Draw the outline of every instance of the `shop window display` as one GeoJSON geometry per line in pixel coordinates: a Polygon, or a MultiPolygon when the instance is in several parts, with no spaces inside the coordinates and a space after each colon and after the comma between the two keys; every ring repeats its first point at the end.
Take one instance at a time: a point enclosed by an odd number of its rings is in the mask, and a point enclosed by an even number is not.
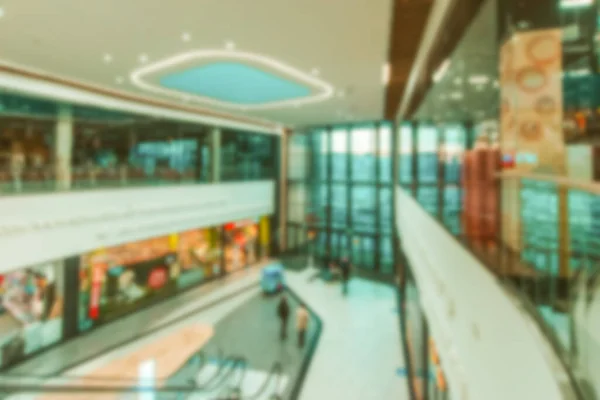
{"type": "Polygon", "coordinates": [[[256,220],[245,220],[243,221],[233,222],[225,225],[225,272],[227,273],[235,271],[252,264],[258,260],[258,239],[259,227],[256,220]]]}
{"type": "Polygon", "coordinates": [[[172,295],[183,289],[199,283],[220,273],[220,228],[203,228],[116,246],[86,254],[81,257],[80,278],[80,303],[79,318],[80,330],[86,330],[97,324],[112,320],[156,301],[172,295]]]}
{"type": "Polygon", "coordinates": [[[61,274],[62,262],[56,262],[37,265],[0,275],[0,366],[6,367],[25,357],[61,340],[62,336],[63,306],[63,295],[61,274]]]}

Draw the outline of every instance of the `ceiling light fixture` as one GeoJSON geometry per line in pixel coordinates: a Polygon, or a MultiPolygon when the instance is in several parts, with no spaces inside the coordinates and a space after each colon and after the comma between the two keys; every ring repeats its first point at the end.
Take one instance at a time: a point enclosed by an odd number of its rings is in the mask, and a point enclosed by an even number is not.
{"type": "Polygon", "coordinates": [[[382,66],[382,77],[381,77],[383,86],[387,86],[389,84],[391,76],[391,66],[389,62],[382,66]]]}
{"type": "Polygon", "coordinates": [[[331,84],[270,57],[253,53],[239,52],[232,52],[225,50],[212,49],[214,50],[198,50],[186,52],[137,68],[130,73],[130,81],[139,88],[147,91],[180,99],[183,92],[161,86],[150,79],[146,79],[147,75],[154,74],[177,66],[195,61],[201,62],[230,60],[237,62],[262,65],[281,74],[313,88],[312,94],[304,97],[283,100],[260,104],[243,105],[221,101],[212,98],[199,95],[190,95],[194,101],[216,106],[232,109],[243,110],[273,109],[286,107],[295,104],[301,105],[320,102],[330,99],[335,94],[335,90],[331,84]]]}
{"type": "Polygon", "coordinates": [[[142,63],[147,63],[149,59],[147,54],[141,54],[139,57],[139,61],[142,63]]]}
{"type": "Polygon", "coordinates": [[[230,50],[234,50],[236,46],[234,42],[232,41],[227,41],[225,45],[226,49],[230,50]]]}
{"type": "Polygon", "coordinates": [[[446,74],[449,68],[451,63],[449,59],[445,59],[436,70],[433,75],[432,78],[435,83],[441,81],[446,74]]]}
{"type": "Polygon", "coordinates": [[[112,62],[113,59],[111,54],[107,53],[105,53],[103,57],[103,61],[108,64],[108,63],[112,62]]]}
{"type": "Polygon", "coordinates": [[[591,6],[594,2],[594,0],[561,0],[559,6],[560,8],[567,9],[591,6]]]}
{"type": "Polygon", "coordinates": [[[472,85],[484,85],[488,83],[490,79],[488,76],[484,75],[474,75],[469,77],[469,83],[472,85]]]}
{"type": "Polygon", "coordinates": [[[187,32],[184,32],[181,37],[182,41],[187,42],[191,41],[191,34],[187,32]]]}

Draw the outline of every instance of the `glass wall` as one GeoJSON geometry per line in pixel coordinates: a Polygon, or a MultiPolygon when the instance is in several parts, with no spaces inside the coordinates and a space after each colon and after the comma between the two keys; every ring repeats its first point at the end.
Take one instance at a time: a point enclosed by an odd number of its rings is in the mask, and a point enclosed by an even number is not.
{"type": "Polygon", "coordinates": [[[465,158],[477,133],[469,124],[437,124],[406,122],[399,126],[397,133],[398,137],[398,182],[401,187],[413,194],[426,211],[443,221],[448,229],[456,235],[466,234],[463,225],[465,218],[465,181],[464,172],[465,158]]]}
{"type": "Polygon", "coordinates": [[[177,122],[86,107],[65,105],[0,92],[0,194],[121,186],[171,184],[190,182],[239,181],[276,179],[275,156],[278,152],[279,138],[274,135],[228,130],[219,131],[210,126],[177,122]],[[214,151],[219,151],[219,157],[215,157],[214,151]],[[56,134],[60,128],[63,135],[56,134]]]}
{"type": "Polygon", "coordinates": [[[274,163],[276,148],[276,139],[274,135],[260,134],[253,134],[249,132],[240,132],[228,130],[223,130],[221,138],[221,181],[246,181],[251,180],[274,179],[277,173],[274,163]]]}
{"type": "Polygon", "coordinates": [[[331,258],[335,261],[346,257],[357,267],[392,276],[394,262],[392,240],[393,223],[392,214],[393,168],[392,164],[393,129],[391,124],[384,122],[336,126],[326,129],[315,129],[305,132],[296,132],[290,136],[288,152],[289,159],[288,176],[288,250],[300,249],[307,244],[307,233],[314,230],[316,254],[322,258],[331,258]]]}
{"type": "Polygon", "coordinates": [[[27,356],[60,341],[63,335],[63,305],[64,293],[62,271],[63,273],[63,261],[57,261],[32,266],[9,272],[0,275],[0,367],[4,368],[21,360],[27,356]]]}

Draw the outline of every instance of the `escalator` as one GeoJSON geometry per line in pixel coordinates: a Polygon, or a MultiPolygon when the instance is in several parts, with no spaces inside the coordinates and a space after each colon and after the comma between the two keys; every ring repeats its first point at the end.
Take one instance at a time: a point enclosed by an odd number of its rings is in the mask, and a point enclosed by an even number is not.
{"type": "Polygon", "coordinates": [[[0,399],[11,400],[19,400],[25,396],[32,399],[39,397],[57,399],[65,397],[80,399],[100,399],[105,396],[122,400],[137,400],[142,392],[151,392],[154,400],[259,400],[282,399],[282,365],[277,361],[273,366],[259,388],[251,393],[244,393],[243,389],[248,367],[246,360],[242,357],[236,356],[223,357],[221,352],[211,359],[204,352],[199,352],[190,357],[170,378],[154,381],[149,388],[133,377],[111,376],[86,376],[66,374],[60,376],[28,375],[0,375],[0,399]]]}

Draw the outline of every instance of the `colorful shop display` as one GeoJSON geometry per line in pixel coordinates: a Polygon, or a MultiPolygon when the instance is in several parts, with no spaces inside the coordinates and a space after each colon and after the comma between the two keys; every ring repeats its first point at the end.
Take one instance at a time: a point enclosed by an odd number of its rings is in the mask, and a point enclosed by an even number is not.
{"type": "Polygon", "coordinates": [[[38,265],[0,275],[0,367],[6,367],[37,351],[61,340],[62,336],[63,298],[62,281],[59,277],[62,270],[62,262],[57,262],[38,265]]]}
{"type": "Polygon", "coordinates": [[[112,320],[147,305],[172,295],[185,288],[199,283],[220,273],[221,243],[220,228],[202,228],[125,244],[82,255],[80,267],[79,324],[80,330],[86,330],[97,324],[112,320]]]}
{"type": "Polygon", "coordinates": [[[250,219],[225,224],[224,228],[225,248],[225,272],[227,273],[239,270],[258,261],[259,231],[259,227],[258,220],[250,219]]]}

